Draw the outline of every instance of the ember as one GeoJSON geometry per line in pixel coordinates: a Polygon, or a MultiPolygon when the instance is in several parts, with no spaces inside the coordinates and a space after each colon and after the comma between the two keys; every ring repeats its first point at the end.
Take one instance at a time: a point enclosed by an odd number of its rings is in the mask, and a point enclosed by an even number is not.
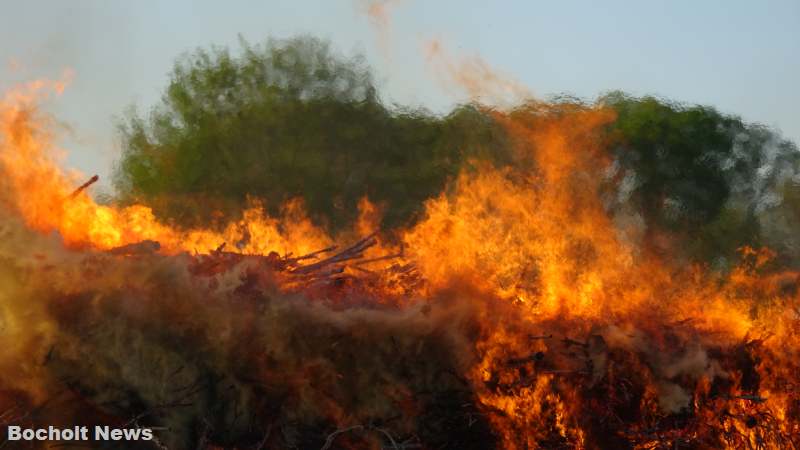
{"type": "Polygon", "coordinates": [[[0,423],[30,427],[94,425],[153,428],[160,448],[441,449],[618,448],[800,448],[800,345],[800,297],[797,274],[766,269],[774,256],[768,250],[742,249],[743,264],[723,279],[702,266],[675,263],[618,228],[603,200],[602,178],[592,174],[612,163],[599,130],[615,120],[615,113],[601,105],[561,108],[533,104],[512,113],[492,112],[512,138],[518,157],[534,161],[535,171],[479,165],[460,174],[450,191],[428,201],[423,218],[410,228],[356,236],[356,232],[330,236],[305,216],[300,202],[288,202],[281,218],[269,218],[258,203],[223,230],[177,228],[157,220],[145,205],[118,207],[94,203],[78,179],[59,170],[44,120],[34,106],[42,90],[27,90],[8,95],[0,108],[0,209],[0,332],[6,348],[0,360],[0,423]]]}

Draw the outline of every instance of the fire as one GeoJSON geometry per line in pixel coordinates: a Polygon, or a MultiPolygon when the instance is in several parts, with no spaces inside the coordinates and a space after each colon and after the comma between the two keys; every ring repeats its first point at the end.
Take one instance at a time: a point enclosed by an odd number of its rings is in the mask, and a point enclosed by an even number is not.
{"type": "MultiPolygon", "coordinates": [[[[431,290],[466,280],[501,302],[489,307],[481,321],[486,328],[476,347],[482,358],[470,373],[481,403],[490,409],[493,423],[502,436],[503,448],[533,448],[551,445],[586,448],[588,431],[580,416],[587,415],[586,392],[579,392],[570,385],[577,378],[590,385],[601,382],[609,350],[654,355],[650,362],[634,364],[635,372],[644,377],[638,413],[651,415],[653,420],[690,409],[707,414],[722,406],[706,404],[709,385],[732,376],[703,350],[723,345],[738,348],[754,336],[773,336],[757,344],[777,354],[797,352],[797,311],[786,307],[797,304],[797,295],[781,297],[775,282],[760,277],[755,269],[770,259],[769,252],[744,251],[756,261],[754,267],[737,269],[723,288],[700,267],[680,269],[640,249],[617,228],[601,203],[602,179],[595,175],[610,163],[602,147],[599,128],[615,119],[612,113],[601,108],[574,107],[552,112],[547,106],[534,105],[512,114],[496,114],[516,141],[521,158],[531,157],[537,170],[534,174],[519,174],[483,166],[474,174],[461,174],[453,196],[443,195],[429,202],[425,219],[405,234],[405,241],[431,290]],[[581,349],[587,364],[581,367],[552,355],[563,348],[581,349]],[[705,392],[687,392],[678,380],[689,381],[705,392]],[[676,352],[667,339],[678,339],[686,353],[676,352]],[[668,336],[661,327],[674,328],[677,336],[668,336]],[[571,336],[588,336],[588,341],[573,341],[571,336]],[[753,312],[756,304],[765,305],[764,310],[753,312]]],[[[754,409],[744,394],[725,424],[750,437],[750,445],[781,449],[782,440],[754,435],[741,420],[754,409]]],[[[784,416],[791,403],[784,391],[764,414],[784,416]]],[[[682,437],[658,436],[641,448],[670,440],[678,443],[682,437]]],[[[796,374],[769,375],[772,380],[796,380],[796,374]]],[[[790,428],[782,421],[783,437],[797,432],[797,423],[790,428]]],[[[733,382],[734,390],[742,389],[741,380],[733,382]]],[[[789,281],[798,274],[783,274],[789,281]]],[[[742,442],[727,442],[733,448],[742,442]]],[[[776,367],[788,367],[785,360],[776,367]]]]}
{"type": "Polygon", "coordinates": [[[302,204],[296,201],[286,204],[282,219],[268,218],[257,203],[244,212],[241,222],[229,224],[222,232],[201,229],[179,231],[157,220],[150,208],[140,205],[118,208],[98,204],[84,192],[70,196],[82,178],[77,173],[67,174],[60,169],[46,124],[48,119],[34,107],[37,101],[47,96],[50,91],[60,93],[64,88],[64,82],[37,81],[7,94],[0,107],[2,126],[0,160],[0,168],[8,178],[7,183],[11,193],[4,196],[32,228],[44,232],[59,232],[67,246],[107,249],[149,240],[158,242],[167,253],[190,251],[206,252],[225,243],[238,243],[239,250],[246,253],[265,254],[269,252],[304,254],[330,245],[331,239],[305,217],[302,204]]]}
{"type": "MultiPolygon", "coordinates": [[[[359,294],[389,309],[385,317],[372,310],[341,311],[330,319],[313,306],[307,317],[323,317],[338,329],[345,323],[380,323],[399,334],[405,328],[425,336],[440,333],[465,353],[454,358],[499,448],[663,448],[687,445],[693,448],[792,448],[800,434],[800,394],[797,390],[800,355],[800,297],[797,273],[766,274],[764,268],[773,256],[766,250],[743,249],[744,264],[722,281],[702,267],[681,267],[640,245],[635,230],[621,228],[603,203],[604,177],[612,164],[600,131],[616,118],[603,106],[529,104],[510,112],[492,112],[514,140],[518,168],[500,169],[477,162],[456,179],[452,190],[428,201],[421,221],[374,247],[354,252],[380,261],[380,254],[398,254],[392,277],[369,276],[359,294]],[[404,301],[382,304],[381,297],[400,297],[404,301]],[[416,272],[414,284],[408,275],[411,264],[416,272]]],[[[147,241],[159,242],[161,255],[211,254],[224,243],[231,252],[246,255],[303,255],[331,246],[335,239],[305,216],[301,202],[288,202],[279,218],[268,217],[256,202],[235,222],[218,229],[182,230],[159,221],[148,207],[140,205],[121,207],[97,204],[86,192],[70,195],[85,177],[59,169],[46,117],[34,107],[47,91],[59,92],[63,85],[39,81],[7,95],[0,106],[0,204],[18,215],[28,227],[41,233],[57,233],[65,246],[79,252],[96,252],[147,241]]],[[[390,433],[377,425],[345,425],[359,417],[344,406],[358,395],[320,398],[319,408],[342,425],[329,441],[350,430],[372,432],[371,443],[390,433]]],[[[326,359],[298,364],[290,384],[305,397],[315,392],[309,385],[310,373],[325,373],[313,381],[337,393],[340,374],[326,371],[326,359]]],[[[398,382],[385,392],[388,402],[370,406],[371,413],[383,414],[393,400],[409,415],[421,410],[412,389],[398,382]]],[[[277,281],[260,277],[250,265],[239,280],[221,275],[214,287],[237,293],[277,281]]],[[[362,216],[351,235],[368,235],[380,222],[381,210],[366,199],[361,203],[362,216]]],[[[230,322],[257,335],[250,305],[243,305],[242,318],[230,322]]],[[[260,357],[253,375],[275,382],[269,360],[260,357]]],[[[375,330],[355,328],[350,334],[378,341],[375,330]]],[[[397,427],[411,433],[413,420],[397,427]]],[[[298,408],[310,415],[308,402],[298,408]]],[[[233,340],[230,330],[219,334],[233,340]]]]}

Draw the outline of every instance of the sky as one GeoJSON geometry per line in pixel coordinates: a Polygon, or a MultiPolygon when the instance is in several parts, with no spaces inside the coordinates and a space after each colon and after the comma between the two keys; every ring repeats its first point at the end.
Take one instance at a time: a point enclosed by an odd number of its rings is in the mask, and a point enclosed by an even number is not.
{"type": "Polygon", "coordinates": [[[539,97],[567,94],[590,100],[606,91],[619,89],[637,95],[651,94],[682,102],[704,104],[780,130],[784,136],[800,143],[800,0],[614,1],[537,1],[397,0],[187,1],[120,1],[86,0],[74,1],[0,0],[0,89],[4,90],[19,82],[39,78],[59,79],[68,68],[74,76],[62,96],[50,100],[43,106],[59,120],[59,144],[69,152],[64,164],[101,177],[101,189],[108,189],[112,167],[119,154],[115,125],[123,113],[132,107],[145,114],[158,102],[176,58],[193,50],[214,45],[237,49],[240,36],[252,44],[306,33],[326,39],[343,55],[363,54],[376,73],[382,97],[388,102],[423,107],[441,113],[470,96],[442,82],[441,69],[431,62],[431,43],[436,41],[452,60],[481,60],[493,73],[539,97]]]}

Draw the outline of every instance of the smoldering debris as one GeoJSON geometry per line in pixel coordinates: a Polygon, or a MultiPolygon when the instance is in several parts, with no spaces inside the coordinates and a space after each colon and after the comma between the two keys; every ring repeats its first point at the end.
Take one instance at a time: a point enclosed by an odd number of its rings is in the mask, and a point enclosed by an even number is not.
{"type": "MultiPolygon", "coordinates": [[[[30,313],[22,304],[42,307],[36,322],[49,332],[31,339],[13,363],[33,357],[31,379],[40,395],[25,398],[32,423],[58,416],[63,423],[104,423],[156,427],[158,440],[168,448],[194,448],[201,442],[232,448],[261,444],[266,448],[321,448],[333,433],[349,426],[360,426],[361,430],[345,433],[332,441],[364,445],[387,440],[423,442],[427,445],[478,442],[491,446],[492,436],[475,407],[475,399],[462,375],[472,362],[465,340],[475,316],[463,306],[428,306],[421,301],[401,309],[375,304],[345,307],[311,300],[303,294],[282,292],[275,273],[272,285],[256,289],[238,289],[249,282],[252,267],[240,260],[212,278],[196,274],[198,258],[189,255],[165,256],[154,254],[62,251],[37,256],[6,259],[4,272],[15,271],[16,292],[24,291],[26,298],[16,311],[5,311],[4,318],[30,313]],[[65,396],[76,403],[64,409],[65,401],[51,398],[65,396]]],[[[31,234],[31,243],[48,240],[31,234]]]]}
{"type": "MultiPolygon", "coordinates": [[[[597,448],[619,448],[663,439],[667,442],[745,442],[750,438],[733,424],[757,421],[755,428],[767,442],[794,443],[791,431],[759,418],[774,406],[762,400],[758,364],[779,357],[755,341],[724,344],[690,324],[658,323],[641,329],[633,322],[590,326],[567,320],[539,322],[529,341],[530,354],[514,354],[515,348],[500,350],[503,360],[492,360],[490,353],[499,349],[481,347],[490,333],[534,331],[517,317],[513,306],[459,285],[400,303],[373,298],[375,278],[331,278],[323,296],[318,279],[304,286],[289,282],[292,269],[305,275],[295,260],[274,256],[266,260],[216,251],[206,255],[105,252],[63,249],[55,237],[36,235],[13,221],[4,223],[2,251],[3,298],[3,338],[13,337],[20,347],[4,354],[3,367],[24,366],[24,380],[4,370],[2,401],[5,423],[108,425],[122,427],[151,427],[156,430],[156,443],[115,443],[113,448],[287,448],[310,449],[363,448],[501,448],[533,441],[540,448],[579,447],[585,441],[597,448]],[[534,425],[511,419],[491,398],[523,399],[538,392],[537,417],[550,419],[534,425]],[[475,367],[489,361],[481,378],[475,376],[475,367]],[[721,421],[719,426],[709,425],[709,414],[721,421]]],[[[322,255],[306,267],[331,259],[322,255]]],[[[770,383],[790,376],[776,373],[770,383]]]]}

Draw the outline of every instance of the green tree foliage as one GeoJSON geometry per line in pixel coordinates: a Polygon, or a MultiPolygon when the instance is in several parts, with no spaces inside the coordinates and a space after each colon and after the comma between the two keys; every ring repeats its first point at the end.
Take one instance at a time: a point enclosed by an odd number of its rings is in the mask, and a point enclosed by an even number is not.
{"type": "Polygon", "coordinates": [[[116,173],[115,186],[125,201],[141,201],[154,206],[157,213],[187,225],[196,220],[208,220],[208,211],[221,211],[228,216],[242,207],[247,195],[263,199],[268,207],[276,208],[289,198],[301,197],[314,218],[337,229],[355,219],[357,201],[365,195],[376,202],[389,204],[385,220],[388,226],[408,221],[420,208],[425,199],[439,192],[470,149],[495,148],[488,143],[499,137],[490,120],[473,107],[461,107],[443,119],[422,111],[385,107],[379,99],[369,68],[358,58],[345,58],[334,54],[325,42],[305,37],[253,46],[243,43],[243,55],[234,57],[226,49],[200,50],[178,62],[160,106],[146,120],[131,112],[120,128],[124,151],[116,173]]]}
{"type": "Polygon", "coordinates": [[[665,102],[652,97],[632,98],[620,93],[606,95],[602,102],[616,110],[618,115],[610,131],[614,143],[618,146],[617,153],[624,166],[633,170],[636,177],[636,199],[646,217],[663,226],[671,227],[690,226],[705,223],[717,216],[730,195],[730,187],[721,163],[732,155],[733,137],[728,130],[736,119],[724,116],[711,108],[696,106],[686,108],[665,102]]]}
{"type": "Polygon", "coordinates": [[[744,123],[739,117],[723,114],[711,107],[679,104],[651,97],[633,97],[614,91],[601,98],[599,102],[616,110],[619,118],[610,126],[609,135],[624,174],[628,175],[630,199],[641,213],[650,229],[669,230],[683,236],[693,257],[705,260],[732,257],[741,245],[762,245],[759,217],[765,210],[778,206],[779,188],[782,182],[800,171],[800,155],[796,146],[766,127],[744,123]]]}

